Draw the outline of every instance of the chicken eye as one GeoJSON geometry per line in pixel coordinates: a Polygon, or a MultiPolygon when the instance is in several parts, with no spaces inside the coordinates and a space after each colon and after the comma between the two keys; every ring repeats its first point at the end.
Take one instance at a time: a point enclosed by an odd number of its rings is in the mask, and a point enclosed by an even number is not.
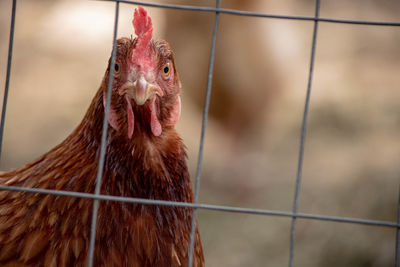
{"type": "Polygon", "coordinates": [[[117,74],[120,72],[120,67],[119,63],[115,63],[114,68],[114,73],[117,74]]]}
{"type": "Polygon", "coordinates": [[[168,74],[170,70],[169,67],[170,66],[165,66],[163,70],[164,72],[164,74],[168,74]]]}
{"type": "Polygon", "coordinates": [[[162,67],[163,77],[164,79],[168,79],[171,71],[170,63],[166,63],[163,67],[163,69],[162,67]]]}

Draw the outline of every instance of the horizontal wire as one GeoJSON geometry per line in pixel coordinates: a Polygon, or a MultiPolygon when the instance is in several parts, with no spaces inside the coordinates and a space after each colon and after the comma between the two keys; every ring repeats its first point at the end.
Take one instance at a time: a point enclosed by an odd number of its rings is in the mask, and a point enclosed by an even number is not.
{"type": "Polygon", "coordinates": [[[119,202],[166,206],[188,208],[193,208],[218,211],[262,215],[266,215],[286,217],[294,217],[302,219],[306,219],[337,222],[349,223],[396,228],[400,227],[400,223],[388,221],[382,221],[365,219],[331,216],[317,215],[305,213],[297,213],[295,214],[291,212],[277,211],[262,209],[245,208],[239,207],[205,204],[199,204],[184,202],[180,202],[161,200],[147,199],[105,195],[98,195],[87,193],[45,189],[20,187],[14,186],[8,186],[0,185],[0,190],[15,191],[21,192],[45,194],[52,195],[74,197],[97,200],[114,201],[119,202]]]}
{"type": "MultiPolygon", "coordinates": [[[[390,22],[368,21],[357,20],[341,19],[334,19],[317,17],[303,16],[277,15],[262,13],[230,9],[220,8],[206,7],[202,7],[183,5],[165,4],[151,3],[147,3],[139,1],[118,0],[120,3],[140,5],[144,6],[162,8],[182,10],[190,11],[211,12],[217,12],[226,14],[243,16],[258,17],[277,19],[295,20],[310,21],[317,21],[331,23],[352,24],[361,25],[384,26],[400,26],[400,22],[390,22]]],[[[117,0],[93,0],[95,1],[116,2],[117,0]]]]}

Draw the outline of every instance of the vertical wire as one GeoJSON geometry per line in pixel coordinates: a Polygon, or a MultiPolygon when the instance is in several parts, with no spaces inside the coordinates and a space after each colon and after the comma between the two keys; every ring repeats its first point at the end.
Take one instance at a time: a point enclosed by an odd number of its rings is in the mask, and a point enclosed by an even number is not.
{"type": "Polygon", "coordinates": [[[400,261],[399,257],[400,249],[400,183],[399,185],[398,202],[397,219],[397,225],[398,223],[396,230],[396,236],[395,253],[395,267],[400,267],[400,261]]]}
{"type": "MultiPolygon", "coordinates": [[[[106,149],[106,143],[108,124],[109,111],[110,107],[112,87],[113,77],[113,67],[115,63],[116,52],[117,36],[118,23],[119,11],[119,2],[120,1],[116,0],[115,17],[113,38],[113,42],[111,62],[109,68],[109,77],[107,90],[106,103],[103,123],[101,145],[98,170],[96,180],[95,195],[100,195],[101,183],[102,178],[106,149]]],[[[95,199],[93,205],[92,217],[89,250],[89,254],[88,267],[92,267],[94,260],[94,255],[95,241],[96,231],[97,217],[99,205],[99,200],[95,199]]]]}
{"type": "Polygon", "coordinates": [[[13,46],[14,32],[15,24],[16,4],[16,0],[13,0],[12,8],[12,12],[10,29],[9,44],[8,55],[7,68],[5,85],[5,89],[4,93],[2,111],[1,115],[0,132],[0,158],[1,158],[3,139],[5,120],[8,96],[9,88],[10,76],[11,70],[12,54],[13,46]]]}
{"type": "MultiPolygon", "coordinates": [[[[200,143],[198,157],[196,173],[195,184],[194,203],[198,203],[200,182],[201,169],[202,163],[204,144],[204,140],[206,127],[209,108],[211,91],[212,83],[213,71],[215,55],[216,40],[218,32],[219,18],[219,13],[220,12],[216,11],[212,40],[210,56],[208,74],[207,87],[206,92],[205,103],[203,113],[202,125],[200,139],[200,143]]],[[[189,252],[188,267],[192,267],[193,263],[193,257],[195,238],[196,222],[197,208],[193,208],[190,237],[189,252]]],[[[216,8],[219,9],[221,0],[216,0],[216,8]]]]}
{"type": "Polygon", "coordinates": [[[293,206],[293,213],[294,215],[292,219],[291,230],[290,244],[289,259],[289,267],[293,266],[295,239],[296,215],[298,208],[298,201],[300,189],[302,172],[304,152],[305,141],[307,122],[311,91],[315,55],[317,35],[318,25],[319,12],[320,8],[320,0],[316,0],[314,28],[313,33],[311,53],[309,73],[308,80],[306,97],[302,125],[300,143],[299,156],[295,192],[293,206]]]}

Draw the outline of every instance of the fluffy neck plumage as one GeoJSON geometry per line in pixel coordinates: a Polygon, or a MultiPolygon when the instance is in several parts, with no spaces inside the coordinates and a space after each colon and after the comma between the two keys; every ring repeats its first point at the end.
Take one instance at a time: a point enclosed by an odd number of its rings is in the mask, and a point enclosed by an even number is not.
{"type": "MultiPolygon", "coordinates": [[[[140,130],[145,130],[139,123],[131,140],[126,134],[118,132],[111,127],[108,129],[106,154],[102,186],[102,193],[113,195],[182,201],[192,201],[191,186],[188,172],[186,164],[186,153],[181,139],[172,127],[164,129],[161,136],[155,137],[140,130]],[[190,190],[182,190],[184,188],[190,190]]],[[[102,91],[99,90],[80,125],[76,130],[77,135],[82,136],[86,147],[90,149],[96,148],[96,155],[95,160],[98,160],[100,148],[101,132],[104,114],[104,110],[102,102],[102,91]]],[[[71,134],[70,138],[75,134],[71,134]]]]}

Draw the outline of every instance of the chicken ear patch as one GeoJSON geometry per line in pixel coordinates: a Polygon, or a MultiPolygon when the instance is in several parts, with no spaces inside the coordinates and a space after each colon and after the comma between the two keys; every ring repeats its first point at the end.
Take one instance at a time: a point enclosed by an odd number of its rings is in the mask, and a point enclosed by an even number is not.
{"type": "Polygon", "coordinates": [[[181,99],[179,95],[177,95],[175,101],[173,108],[170,112],[169,118],[168,119],[166,123],[167,126],[174,126],[179,120],[181,112],[181,99]]]}
{"type": "Polygon", "coordinates": [[[131,139],[133,134],[134,128],[134,115],[131,103],[131,101],[128,95],[125,95],[125,99],[127,103],[127,114],[128,132],[128,138],[131,139]]]}

